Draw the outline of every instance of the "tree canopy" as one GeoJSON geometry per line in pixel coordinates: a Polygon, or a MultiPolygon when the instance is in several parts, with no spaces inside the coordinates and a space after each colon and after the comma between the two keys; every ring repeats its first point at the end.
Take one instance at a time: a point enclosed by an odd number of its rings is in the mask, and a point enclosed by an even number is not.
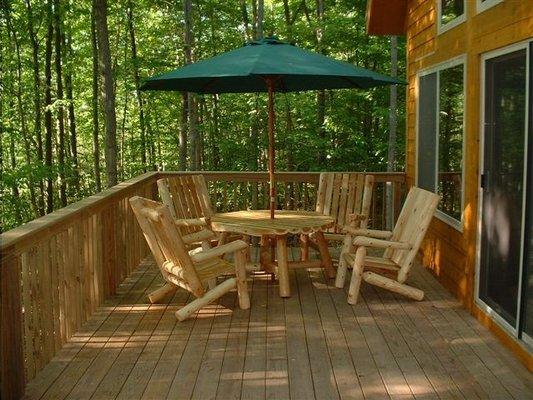
{"type": "MultiPolygon", "coordinates": [[[[189,95],[176,92],[140,92],[138,88],[143,78],[241,46],[247,41],[273,35],[302,47],[385,74],[391,71],[390,38],[368,36],[365,32],[365,0],[285,0],[281,1],[237,0],[226,1],[98,0],[77,2],[72,0],[0,0],[0,148],[2,229],[6,230],[94,193],[109,185],[153,169],[226,170],[253,171],[266,169],[267,129],[266,94],[189,95]]],[[[387,171],[389,124],[389,88],[377,88],[366,91],[354,90],[317,91],[277,95],[277,169],[282,170],[315,171],[325,170],[387,171]]],[[[398,170],[403,169],[404,137],[404,90],[400,88],[397,114],[398,136],[396,147],[398,170]]],[[[400,37],[398,75],[403,77],[405,69],[404,43],[400,37]]]]}

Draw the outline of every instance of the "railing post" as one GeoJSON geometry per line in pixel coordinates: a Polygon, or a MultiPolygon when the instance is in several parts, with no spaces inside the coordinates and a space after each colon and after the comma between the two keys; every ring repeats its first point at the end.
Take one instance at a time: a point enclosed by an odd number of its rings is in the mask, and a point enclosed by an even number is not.
{"type": "Polygon", "coordinates": [[[393,225],[394,225],[398,218],[401,209],[401,205],[403,193],[404,183],[396,181],[393,184],[393,208],[392,206],[393,212],[393,225]]]}
{"type": "Polygon", "coordinates": [[[1,253],[0,272],[1,306],[0,313],[0,363],[1,361],[0,396],[3,399],[19,399],[24,395],[25,380],[24,359],[22,325],[22,318],[20,274],[20,264],[17,257],[12,254],[1,253]]]}

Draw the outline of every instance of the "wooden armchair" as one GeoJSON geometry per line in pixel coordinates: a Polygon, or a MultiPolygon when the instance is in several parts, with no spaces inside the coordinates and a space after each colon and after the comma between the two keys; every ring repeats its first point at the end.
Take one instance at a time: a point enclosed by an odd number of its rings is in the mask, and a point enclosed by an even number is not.
{"type": "Polygon", "coordinates": [[[164,286],[149,294],[149,299],[153,304],[173,291],[179,286],[192,293],[197,299],[188,304],[176,312],[177,319],[182,321],[199,309],[217,299],[227,292],[236,287],[238,292],[239,304],[242,309],[248,309],[250,305],[247,288],[245,264],[248,245],[244,242],[239,240],[210,249],[188,251],[186,245],[196,238],[190,236],[196,233],[183,236],[175,223],[167,206],[157,202],[136,196],[129,199],[130,203],[158,266],[166,282],[164,286]],[[204,287],[219,276],[235,273],[236,278],[230,278],[208,290],[204,287]],[[227,253],[234,253],[234,265],[221,257],[227,253]]]}
{"type": "MultiPolygon", "coordinates": [[[[325,241],[343,241],[346,235],[343,231],[344,226],[349,226],[353,228],[366,228],[368,224],[369,215],[374,182],[374,176],[361,173],[324,173],[320,174],[316,205],[315,210],[316,212],[333,217],[335,220],[335,224],[324,233],[325,241]]],[[[307,260],[308,254],[308,245],[318,247],[314,241],[308,242],[308,237],[302,236],[302,258],[307,260]]],[[[339,266],[342,266],[344,260],[340,259],[339,266]]]]}
{"type": "MultiPolygon", "coordinates": [[[[348,245],[344,247],[341,256],[345,262],[354,265],[348,295],[348,303],[356,304],[358,297],[361,281],[363,280],[371,284],[417,300],[422,300],[424,296],[423,291],[405,284],[407,278],[419,248],[435,212],[440,198],[437,194],[419,188],[413,187],[409,191],[403,207],[393,231],[383,231],[346,227],[348,245]],[[375,257],[367,255],[367,248],[375,248],[384,250],[382,257],[375,257]]],[[[340,288],[344,285],[344,280],[336,282],[340,288]]]]}
{"type": "Polygon", "coordinates": [[[205,180],[202,175],[186,175],[159,179],[157,182],[158,190],[163,203],[168,206],[171,215],[174,219],[176,224],[179,228],[182,235],[197,235],[197,240],[190,243],[193,245],[201,244],[203,248],[209,248],[211,240],[216,239],[216,235],[210,230],[209,221],[213,214],[213,212],[205,180]]]}

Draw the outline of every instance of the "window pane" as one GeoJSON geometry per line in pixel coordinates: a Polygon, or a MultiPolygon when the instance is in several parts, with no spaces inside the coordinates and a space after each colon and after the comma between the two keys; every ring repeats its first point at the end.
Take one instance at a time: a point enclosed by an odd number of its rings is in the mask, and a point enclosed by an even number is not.
{"type": "Polygon", "coordinates": [[[439,204],[439,209],[457,220],[461,220],[462,174],[463,120],[464,105],[463,86],[463,65],[460,65],[440,71],[439,109],[439,159],[438,192],[442,198],[439,204]]]}
{"type": "Polygon", "coordinates": [[[460,16],[464,13],[464,0],[441,0],[441,22],[443,25],[451,21],[460,16]]]}
{"type": "Polygon", "coordinates": [[[435,180],[436,170],[436,113],[437,85],[436,72],[425,76],[421,76],[419,80],[419,98],[418,121],[418,186],[429,191],[435,191],[436,184],[435,180]]]}

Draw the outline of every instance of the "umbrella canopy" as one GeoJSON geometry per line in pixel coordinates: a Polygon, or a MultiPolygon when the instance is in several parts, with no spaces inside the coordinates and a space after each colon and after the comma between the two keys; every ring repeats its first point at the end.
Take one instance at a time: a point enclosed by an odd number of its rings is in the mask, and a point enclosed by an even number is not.
{"type": "Polygon", "coordinates": [[[141,89],[150,90],[187,91],[197,93],[238,93],[267,92],[268,88],[265,82],[265,76],[276,77],[273,90],[277,92],[289,92],[309,90],[352,88],[366,89],[377,86],[404,83],[397,79],[368,70],[356,67],[346,62],[338,61],[320,54],[311,52],[274,38],[269,38],[247,43],[242,47],[174,70],[170,72],[154,76],[145,80],[141,89]]]}
{"type": "Polygon", "coordinates": [[[289,92],[309,90],[353,88],[367,89],[372,87],[403,83],[403,81],[365,69],[356,67],[348,63],[335,60],[320,54],[311,52],[272,37],[251,42],[240,48],[146,79],[141,86],[141,90],[185,91],[203,94],[268,92],[269,98],[268,106],[269,116],[269,159],[270,205],[271,218],[274,218],[275,208],[275,187],[274,164],[275,153],[274,136],[275,123],[274,102],[274,92],[289,92]]]}

